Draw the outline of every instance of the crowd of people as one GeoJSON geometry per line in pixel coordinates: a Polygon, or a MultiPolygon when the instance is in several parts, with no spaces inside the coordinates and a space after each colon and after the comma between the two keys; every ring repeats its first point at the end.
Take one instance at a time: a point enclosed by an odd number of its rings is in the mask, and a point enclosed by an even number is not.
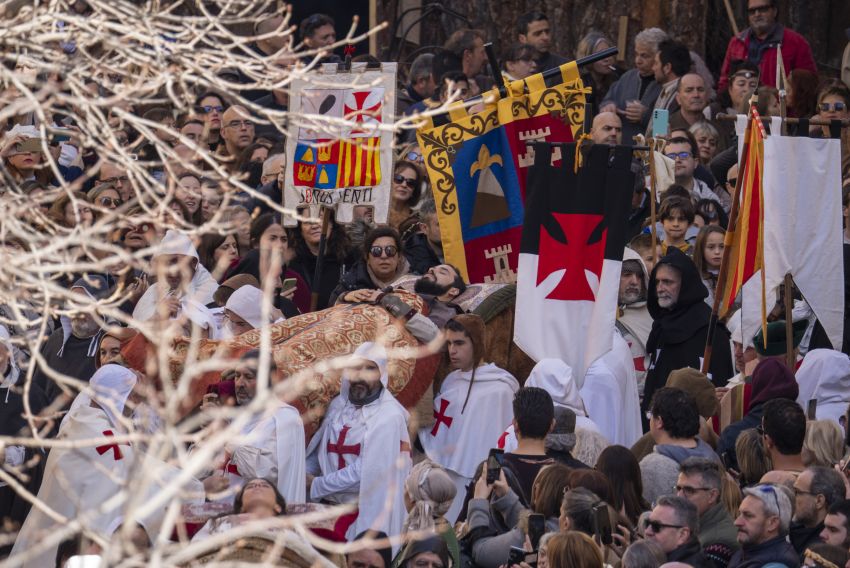
{"type": "MultiPolygon", "coordinates": [[[[776,0],[746,0],[749,26],[731,39],[721,69],[710,69],[684,43],[655,27],[635,35],[633,68],[620,69],[611,57],[581,68],[593,144],[635,145],[635,135],[653,135],[653,110],[669,111],[663,153],[675,164],[671,184],[658,188],[657,223],[651,228],[652,193],[637,176],[623,257],[613,348],[579,376],[559,358],[537,361],[527,378],[494,364],[494,330],[460,301],[471,284],[444,256],[437,209],[413,127],[398,132],[388,218],[380,223],[372,207],[356,207],[352,223],[316,219],[282,201],[287,172],[284,130],[257,117],[260,110],[285,113],[290,97],[284,87],[256,88],[250,69],[223,69],[218,75],[240,88],[197,90],[187,111],[161,102],[119,100],[103,119],[102,139],[94,145],[83,107],[7,113],[1,146],[5,216],[0,222],[0,465],[0,557],[22,566],[75,566],[81,556],[145,559],[166,542],[218,549],[232,536],[261,535],[278,562],[297,556],[302,563],[357,568],[590,568],[850,566],[850,484],[845,456],[850,440],[850,334],[845,324],[844,345],[832,345],[805,299],[793,288],[770,300],[770,325],[748,338],[736,313],[707,334],[739,168],[736,128],[723,115],[747,114],[753,96],[761,115],[799,118],[788,129],[798,136],[841,137],[845,260],[850,246],[850,136],[850,85],[820,75],[806,39],[778,22],[776,0]],[[303,317],[346,318],[352,305],[379,309],[441,362],[419,404],[401,404],[389,387],[400,356],[379,337],[360,337],[349,356],[331,363],[340,373],[337,392],[324,407],[300,408],[293,374],[267,344],[185,369],[218,375],[197,406],[178,411],[190,388],[169,376],[168,346],[181,337],[192,356],[209,345],[232,345],[303,317]],[[788,78],[781,103],[775,75],[779,44],[788,78]],[[149,342],[143,365],[131,365],[129,353],[141,336],[149,342]],[[39,270],[45,254],[63,260],[52,270],[39,270]],[[701,372],[706,342],[714,349],[707,373],[701,372]],[[315,432],[307,424],[311,412],[321,418],[315,432]],[[341,554],[326,542],[349,543],[341,554]]],[[[481,31],[460,28],[436,52],[418,55],[400,76],[395,116],[401,120],[493,87],[481,31]]],[[[503,79],[521,79],[616,45],[600,31],[588,31],[568,58],[552,52],[554,30],[543,12],[519,15],[515,38],[501,38],[503,79]]],[[[298,42],[309,55],[288,54],[287,16],[270,13],[254,24],[253,54],[293,71],[316,62],[342,63],[333,17],[316,13],[298,24],[298,42]]],[[[118,87],[91,76],[85,87],[91,97],[113,97],[118,87]]],[[[8,83],[3,105],[24,99],[25,83],[8,83]]],[[[67,41],[58,46],[70,58],[87,56],[86,48],[67,41]]],[[[35,80],[62,89],[62,79],[41,71],[35,80]]],[[[12,73],[33,76],[22,57],[12,73]]],[[[93,8],[78,0],[73,8],[82,16],[93,8]]],[[[372,55],[353,59],[379,65],[372,55]]]]}

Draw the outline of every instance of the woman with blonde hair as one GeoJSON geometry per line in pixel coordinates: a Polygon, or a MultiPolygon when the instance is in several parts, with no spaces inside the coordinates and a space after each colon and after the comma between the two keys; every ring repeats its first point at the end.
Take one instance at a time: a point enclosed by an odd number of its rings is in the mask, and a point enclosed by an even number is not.
{"type": "Polygon", "coordinates": [[[743,487],[758,484],[762,476],[773,469],[770,456],[766,450],[761,436],[754,427],[741,432],[735,443],[735,452],[740,472],[739,484],[743,487]]]}
{"type": "MultiPolygon", "coordinates": [[[[619,71],[614,65],[615,59],[612,55],[584,68],[582,74],[584,85],[592,88],[592,93],[588,98],[588,102],[592,105],[593,111],[597,112],[599,102],[603,101],[611,85],[619,79],[619,71]]],[[[580,39],[576,48],[576,58],[580,59],[610,48],[617,45],[601,32],[593,30],[580,39]]]]}
{"type": "Polygon", "coordinates": [[[602,568],[604,565],[601,551],[592,538],[582,532],[573,531],[559,534],[549,540],[547,554],[549,568],[602,568]]]}
{"type": "Polygon", "coordinates": [[[815,466],[831,467],[843,459],[845,448],[843,432],[837,423],[832,420],[811,420],[807,422],[806,433],[801,457],[806,467],[815,466]]]}
{"type": "MultiPolygon", "coordinates": [[[[404,500],[408,515],[403,524],[402,534],[430,531],[441,537],[445,542],[454,566],[459,566],[460,558],[460,550],[453,528],[445,517],[455,498],[457,489],[452,479],[440,465],[426,459],[412,468],[404,484],[404,500]]],[[[402,557],[402,550],[393,563],[395,567],[402,557]]]]}

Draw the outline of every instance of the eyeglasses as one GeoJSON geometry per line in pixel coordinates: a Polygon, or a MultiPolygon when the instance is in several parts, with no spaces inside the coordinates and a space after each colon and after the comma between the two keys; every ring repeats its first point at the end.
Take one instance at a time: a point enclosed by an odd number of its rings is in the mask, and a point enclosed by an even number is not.
{"type": "Polygon", "coordinates": [[[398,253],[398,248],[393,245],[389,245],[384,247],[378,246],[372,246],[369,251],[372,257],[376,258],[380,258],[383,252],[389,259],[395,257],[398,253]]]}
{"type": "Polygon", "coordinates": [[[398,173],[393,176],[393,181],[398,184],[406,185],[408,188],[413,189],[415,188],[416,180],[415,178],[406,178],[398,173]]]}
{"type": "Polygon", "coordinates": [[[106,207],[113,207],[118,208],[123,204],[123,200],[107,197],[101,197],[99,200],[100,204],[106,207]]]}
{"type": "Polygon", "coordinates": [[[702,491],[711,491],[712,488],[706,487],[693,487],[687,486],[675,485],[673,488],[676,493],[682,492],[685,496],[690,497],[694,496],[697,492],[702,491]]]}
{"type": "Polygon", "coordinates": [[[109,178],[98,180],[102,183],[107,184],[121,184],[129,182],[129,177],[125,175],[123,176],[117,176],[109,178]]]}
{"type": "Polygon", "coordinates": [[[818,106],[820,111],[826,112],[835,111],[843,111],[847,109],[847,105],[843,102],[836,102],[831,105],[828,103],[820,103],[818,106]]]}
{"type": "Polygon", "coordinates": [[[134,232],[145,233],[152,229],[152,225],[148,223],[143,223],[139,225],[130,225],[129,230],[134,232]]]}
{"type": "Polygon", "coordinates": [[[206,105],[199,107],[205,114],[208,114],[214,111],[219,113],[223,112],[224,108],[224,107],[221,106],[206,105]]]}
{"type": "Polygon", "coordinates": [[[731,187],[735,187],[737,182],[737,178],[730,178],[732,179],[728,179],[726,183],[731,187]]]}
{"type": "Polygon", "coordinates": [[[773,8],[773,4],[767,4],[769,5],[756,6],[748,9],[747,11],[749,15],[754,15],[760,13],[765,13],[773,8]]]}
{"type": "Polygon", "coordinates": [[[686,151],[675,153],[668,153],[664,155],[673,160],[680,159],[684,160],[690,158],[693,153],[686,151]]]}
{"type": "Polygon", "coordinates": [[[235,128],[242,128],[240,127],[250,128],[254,126],[253,122],[249,120],[235,120],[227,123],[226,127],[235,128]]]}
{"type": "Polygon", "coordinates": [[[663,523],[659,521],[651,520],[647,520],[647,527],[652,529],[653,533],[658,533],[666,528],[670,528],[679,529],[684,527],[680,525],[672,525],[663,523]]]}
{"type": "Polygon", "coordinates": [[[803,490],[796,487],[793,487],[793,492],[794,490],[795,495],[810,495],[814,496],[818,494],[809,491],[803,490]]]}

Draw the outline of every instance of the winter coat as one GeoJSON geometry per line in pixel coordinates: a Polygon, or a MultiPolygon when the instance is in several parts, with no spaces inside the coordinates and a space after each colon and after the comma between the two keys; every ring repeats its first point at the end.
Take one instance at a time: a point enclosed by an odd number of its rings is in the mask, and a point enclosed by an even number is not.
{"type": "Polygon", "coordinates": [[[784,536],[779,536],[758,545],[747,547],[738,551],[731,559],[728,568],[761,568],[766,565],[773,563],[786,566],[788,568],[797,568],[800,564],[799,557],[791,545],[784,536]]]}
{"type": "Polygon", "coordinates": [[[755,53],[750,53],[750,44],[753,37],[751,28],[746,29],[730,39],[722,66],[718,89],[719,93],[726,90],[732,61],[741,60],[746,60],[759,66],[760,72],[759,78],[762,85],[774,86],[776,82],[777,54],[777,48],[781,43],[782,55],[786,74],[790,74],[793,69],[805,69],[817,74],[817,69],[810,46],[803,36],[777,23],[772,31],[755,53]]]}
{"type": "Polygon", "coordinates": [[[650,503],[654,503],[659,496],[671,494],[678,478],[680,464],[685,460],[692,457],[697,457],[711,459],[715,461],[719,461],[718,457],[710,446],[701,439],[696,437],[697,445],[693,448],[688,448],[676,445],[662,444],[656,445],[653,452],[642,459],[639,464],[641,472],[644,499],[650,503]]]}

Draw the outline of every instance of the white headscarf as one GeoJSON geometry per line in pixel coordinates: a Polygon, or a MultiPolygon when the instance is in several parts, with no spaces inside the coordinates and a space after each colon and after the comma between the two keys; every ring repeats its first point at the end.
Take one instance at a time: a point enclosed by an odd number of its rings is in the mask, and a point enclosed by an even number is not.
{"type": "Polygon", "coordinates": [[[115,428],[121,428],[119,416],[123,415],[126,402],[137,380],[136,373],[122,366],[114,364],[106,364],[98,369],[90,379],[88,388],[77,395],[67,415],[63,420],[63,424],[76,408],[89,405],[91,401],[95,401],[104,411],[115,428]]]}
{"type": "Polygon", "coordinates": [[[850,358],[842,352],[829,349],[816,349],[808,352],[796,374],[799,387],[799,395],[797,401],[804,409],[810,399],[817,399],[816,415],[817,419],[830,419],[838,422],[839,418],[845,414],[850,400],[850,358]]]}
{"type": "MultiPolygon", "coordinates": [[[[237,289],[229,298],[225,306],[226,309],[234,313],[252,325],[253,329],[259,329],[265,323],[262,318],[263,314],[264,294],[259,288],[251,285],[244,285],[237,289]]],[[[278,311],[271,306],[269,310],[269,318],[268,323],[273,323],[275,315],[278,311]]]]}
{"type": "Polygon", "coordinates": [[[164,255],[182,255],[194,258],[199,259],[198,253],[189,236],[181,232],[169,228],[161,241],[154,254],[153,258],[164,255]]]}
{"type": "Polygon", "coordinates": [[[526,387],[537,387],[546,390],[552,398],[555,405],[569,408],[578,416],[586,416],[585,406],[574,380],[571,367],[559,359],[541,359],[532,370],[525,384],[526,387]]]}

